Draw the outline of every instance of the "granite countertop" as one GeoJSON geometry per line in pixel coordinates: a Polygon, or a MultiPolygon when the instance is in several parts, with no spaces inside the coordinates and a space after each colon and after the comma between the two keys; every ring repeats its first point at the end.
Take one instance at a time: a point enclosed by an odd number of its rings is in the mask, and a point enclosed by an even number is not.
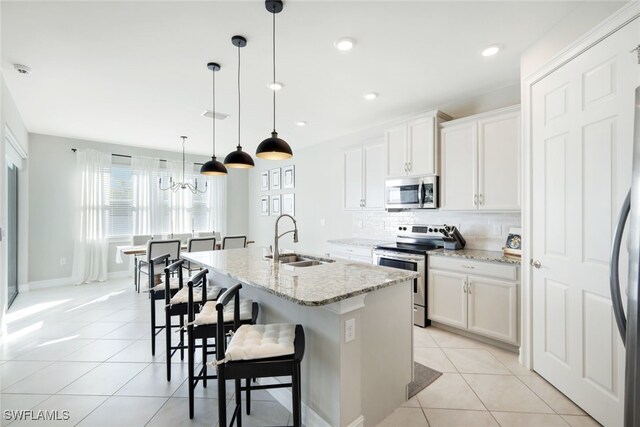
{"type": "Polygon", "coordinates": [[[521,265],[521,259],[516,257],[508,257],[504,255],[502,251],[494,251],[471,249],[448,250],[444,249],[437,249],[439,250],[430,251],[429,255],[443,256],[468,259],[480,261],[496,262],[517,265],[521,265]]]}
{"type": "Polygon", "coordinates": [[[363,247],[372,248],[378,245],[392,243],[392,241],[379,240],[363,238],[344,238],[342,239],[337,239],[327,240],[328,243],[346,245],[359,246],[363,247]]]}
{"type": "MultiPolygon", "coordinates": [[[[308,306],[322,306],[397,284],[420,276],[415,272],[355,262],[336,260],[335,262],[289,270],[282,265],[274,264],[273,260],[264,257],[265,247],[251,247],[250,248],[197,252],[181,254],[184,259],[203,265],[207,268],[295,303],[308,306]]],[[[309,258],[323,259],[309,255],[309,258]]]]}

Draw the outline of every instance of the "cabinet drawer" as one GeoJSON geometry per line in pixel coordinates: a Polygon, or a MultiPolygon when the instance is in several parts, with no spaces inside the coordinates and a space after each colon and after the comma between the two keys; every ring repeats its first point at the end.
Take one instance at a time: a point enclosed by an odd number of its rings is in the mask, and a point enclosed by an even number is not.
{"type": "Polygon", "coordinates": [[[360,257],[366,257],[370,259],[372,258],[372,248],[365,247],[359,246],[343,245],[331,244],[330,249],[331,256],[335,256],[344,257],[351,257],[355,256],[360,257]]]}
{"type": "Polygon", "coordinates": [[[453,271],[476,275],[485,276],[515,281],[518,281],[517,267],[503,264],[462,259],[443,256],[429,255],[429,268],[453,271]]]}

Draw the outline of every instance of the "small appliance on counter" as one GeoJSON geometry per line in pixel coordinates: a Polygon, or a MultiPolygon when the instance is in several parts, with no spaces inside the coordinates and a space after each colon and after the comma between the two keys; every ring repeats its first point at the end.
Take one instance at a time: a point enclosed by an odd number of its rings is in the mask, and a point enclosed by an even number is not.
{"type": "Polygon", "coordinates": [[[413,284],[414,298],[414,325],[425,327],[430,325],[427,309],[427,292],[428,252],[442,248],[455,250],[464,248],[466,241],[455,226],[443,224],[444,225],[399,225],[395,244],[377,245],[373,251],[375,264],[385,266],[420,272],[421,276],[415,279],[413,284]]]}

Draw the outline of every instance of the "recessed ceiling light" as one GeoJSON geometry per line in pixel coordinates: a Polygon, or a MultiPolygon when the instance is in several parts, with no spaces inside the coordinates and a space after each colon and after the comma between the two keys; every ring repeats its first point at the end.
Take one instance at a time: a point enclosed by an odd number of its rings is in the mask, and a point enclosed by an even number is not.
{"type": "Polygon", "coordinates": [[[20,74],[26,75],[31,74],[32,71],[31,68],[25,65],[19,64],[14,64],[14,69],[20,74]]]}
{"type": "Polygon", "coordinates": [[[497,46],[491,46],[482,51],[482,56],[487,57],[492,56],[496,54],[500,51],[500,48],[497,46]]]}
{"type": "Polygon", "coordinates": [[[352,49],[355,45],[355,41],[353,38],[347,37],[342,37],[334,41],[334,47],[339,50],[342,51],[348,51],[352,49]]]}
{"type": "Polygon", "coordinates": [[[305,121],[300,121],[296,122],[296,125],[300,127],[303,127],[307,125],[307,122],[305,121]]]}
{"type": "Polygon", "coordinates": [[[369,100],[375,100],[378,96],[378,94],[374,92],[369,92],[371,93],[366,93],[363,95],[364,99],[369,100]]]}
{"type": "Polygon", "coordinates": [[[284,86],[284,84],[280,82],[272,82],[268,84],[268,87],[272,90],[276,91],[281,90],[284,86]]]}
{"type": "MultiPolygon", "coordinates": [[[[229,117],[229,114],[222,113],[218,112],[215,113],[215,118],[218,120],[223,120],[229,117]]],[[[212,111],[210,110],[206,110],[201,113],[201,116],[209,118],[212,118],[214,115],[212,111]]]]}

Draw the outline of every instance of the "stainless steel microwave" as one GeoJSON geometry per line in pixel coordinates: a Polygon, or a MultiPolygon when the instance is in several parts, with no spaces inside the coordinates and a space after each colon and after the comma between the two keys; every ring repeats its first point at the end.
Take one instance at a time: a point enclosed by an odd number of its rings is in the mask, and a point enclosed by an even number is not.
{"type": "Polygon", "coordinates": [[[434,175],[427,176],[406,178],[390,179],[386,180],[385,185],[385,207],[387,211],[410,209],[436,209],[438,206],[438,177],[434,175]]]}

